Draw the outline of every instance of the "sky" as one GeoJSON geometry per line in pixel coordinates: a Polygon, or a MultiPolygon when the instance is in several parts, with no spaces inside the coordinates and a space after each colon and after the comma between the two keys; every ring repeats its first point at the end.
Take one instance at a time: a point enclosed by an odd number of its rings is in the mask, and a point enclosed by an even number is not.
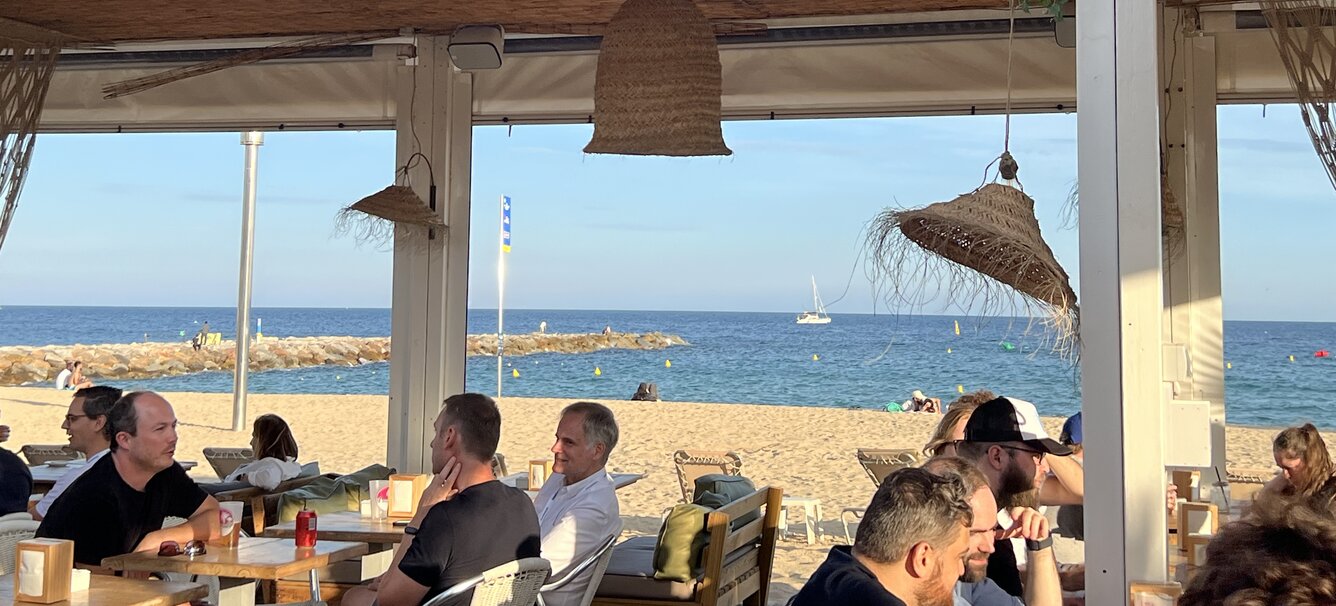
{"type": "MultiPolygon", "coordinates": [[[[495,308],[499,196],[513,198],[513,251],[507,258],[506,308],[761,311],[796,312],[811,306],[809,276],[814,276],[831,313],[887,312],[887,302],[875,300],[863,256],[863,228],[884,207],[909,208],[950,199],[982,184],[985,166],[1002,150],[1003,120],[997,116],[727,122],[723,129],[732,157],[684,159],[583,155],[592,130],[587,124],[474,128],[470,307],[495,308]]],[[[0,253],[0,305],[235,306],[237,298],[244,151],[238,133],[41,135],[12,229],[0,253]]],[[[1336,321],[1330,230],[1336,223],[1336,196],[1298,117],[1297,106],[1221,106],[1219,113],[1222,264],[1226,319],[1336,321]]],[[[392,254],[333,233],[337,210],[390,184],[395,166],[393,132],[267,132],[259,159],[253,304],[258,307],[389,307],[392,254]]],[[[1046,239],[1074,280],[1079,282],[1077,229],[1063,223],[1064,204],[1076,179],[1075,114],[1044,114],[1013,117],[1011,146],[1046,239]]]]}

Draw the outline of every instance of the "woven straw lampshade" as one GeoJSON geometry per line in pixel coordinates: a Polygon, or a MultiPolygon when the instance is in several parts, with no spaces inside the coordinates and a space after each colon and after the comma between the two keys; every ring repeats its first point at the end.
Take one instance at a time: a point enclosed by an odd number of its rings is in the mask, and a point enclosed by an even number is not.
{"type": "Polygon", "coordinates": [[[998,284],[1023,295],[1020,307],[1041,309],[1057,336],[1053,348],[1064,354],[1074,354],[1080,316],[1069,277],[1043,239],[1034,212],[1034,201],[1021,191],[1008,185],[988,183],[976,191],[918,209],[885,211],[873,221],[868,243],[879,273],[890,278],[898,294],[907,299],[927,292],[935,294],[939,284],[947,283],[954,303],[964,306],[981,303],[984,313],[1013,312],[1000,303],[1009,298],[996,291],[998,284]]]}
{"type": "Polygon", "coordinates": [[[712,156],[732,154],[723,141],[721,126],[722,77],[718,49],[712,26],[692,0],[627,0],[613,17],[604,34],[597,65],[595,88],[594,135],[584,151],[588,153],[679,156],[712,156]]]}
{"type": "Polygon", "coordinates": [[[355,232],[357,241],[384,244],[393,238],[395,225],[413,225],[431,228],[444,228],[444,223],[436,212],[408,186],[393,185],[366,197],[339,211],[336,221],[336,230],[341,233],[355,232]]]}

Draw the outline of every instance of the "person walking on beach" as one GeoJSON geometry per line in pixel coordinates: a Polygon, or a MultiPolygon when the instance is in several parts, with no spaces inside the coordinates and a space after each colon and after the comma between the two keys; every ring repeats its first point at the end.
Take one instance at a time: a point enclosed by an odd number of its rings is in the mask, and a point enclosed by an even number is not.
{"type": "Polygon", "coordinates": [[[795,606],[952,606],[953,589],[959,577],[965,573],[965,559],[970,553],[970,529],[974,523],[974,514],[964,485],[958,477],[942,477],[920,468],[901,468],[889,474],[877,490],[867,508],[852,546],[843,545],[832,547],[828,556],[789,603],[795,606]]]}

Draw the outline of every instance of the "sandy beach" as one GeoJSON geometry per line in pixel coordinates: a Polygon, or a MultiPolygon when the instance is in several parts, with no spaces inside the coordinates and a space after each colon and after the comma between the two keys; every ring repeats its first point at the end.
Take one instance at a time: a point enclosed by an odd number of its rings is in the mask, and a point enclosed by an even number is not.
{"type": "MultiPolygon", "coordinates": [[[[940,416],[927,414],[783,406],[666,402],[602,401],[616,412],[621,429],[621,442],[609,461],[610,470],[646,473],[649,477],[618,492],[627,535],[656,533],[661,511],[681,499],[670,455],[678,448],[736,451],[743,459],[743,473],[759,485],[783,486],[787,494],[820,498],[824,507],[824,542],[809,546],[794,535],[778,544],[770,604],[783,604],[821,562],[831,544],[844,542],[838,516],[842,507],[865,506],[874,487],[853,457],[858,447],[915,448],[924,444],[940,416]]],[[[388,398],[373,396],[306,395],[252,395],[249,399],[249,416],[272,412],[288,420],[300,445],[302,461],[319,461],[323,471],[348,472],[385,459],[388,398]]],[[[201,452],[205,446],[247,446],[250,431],[231,432],[231,394],[167,393],[181,423],[177,459],[200,461],[195,475],[211,476],[201,452]]],[[[60,425],[71,394],[50,389],[0,387],[0,423],[12,426],[12,437],[4,446],[15,451],[27,443],[58,444],[67,442],[60,425]]],[[[504,419],[500,451],[519,469],[526,460],[547,457],[560,408],[574,400],[549,398],[504,398],[500,403],[504,419]]],[[[1228,464],[1240,467],[1272,467],[1270,443],[1274,429],[1231,427],[1228,432],[1228,464]]],[[[1051,434],[1056,436],[1062,419],[1046,419],[1051,434]]]]}

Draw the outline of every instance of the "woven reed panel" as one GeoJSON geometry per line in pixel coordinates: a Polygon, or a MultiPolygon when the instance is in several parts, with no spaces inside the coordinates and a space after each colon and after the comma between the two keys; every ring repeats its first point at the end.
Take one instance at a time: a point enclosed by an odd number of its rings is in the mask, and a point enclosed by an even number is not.
{"type": "MultiPolygon", "coordinates": [[[[198,39],[302,35],[356,32],[394,31],[406,26],[425,31],[447,33],[460,24],[499,23],[514,33],[597,33],[621,4],[620,0],[232,0],[15,0],[0,2],[0,16],[52,29],[91,42],[198,39]]],[[[710,21],[857,15],[1007,7],[1007,0],[697,0],[698,5],[710,21]]]]}

